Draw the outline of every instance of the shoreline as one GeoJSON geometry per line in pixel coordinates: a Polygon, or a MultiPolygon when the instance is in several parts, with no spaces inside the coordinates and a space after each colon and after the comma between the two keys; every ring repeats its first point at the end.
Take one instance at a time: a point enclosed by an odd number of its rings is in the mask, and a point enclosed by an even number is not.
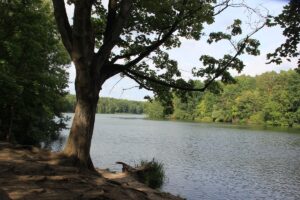
{"type": "MultiPolygon", "coordinates": [[[[259,130],[263,130],[275,132],[285,132],[285,131],[298,133],[299,130],[300,132],[300,124],[297,124],[292,127],[286,126],[276,126],[268,124],[262,124],[246,123],[242,123],[222,122],[209,122],[197,120],[190,120],[176,119],[172,118],[154,119],[146,117],[136,118],[140,119],[152,121],[159,121],[172,122],[185,123],[204,124],[220,126],[226,128],[237,128],[259,130]]],[[[141,114],[121,113],[96,113],[96,115],[117,115],[115,116],[122,115],[120,116],[131,115],[146,116],[145,114],[141,114]]],[[[64,113],[67,114],[75,114],[73,113],[64,113]]]]}
{"type": "Polygon", "coordinates": [[[152,189],[136,180],[128,174],[123,172],[117,173],[113,173],[103,169],[97,169],[97,174],[87,170],[81,170],[75,167],[66,165],[58,164],[58,154],[56,153],[30,146],[12,145],[8,143],[0,142],[0,199],[62,199],[66,200],[70,199],[81,199],[83,200],[94,199],[119,200],[117,199],[140,200],[146,199],[151,200],[182,200],[182,198],[157,190],[152,189]]]}

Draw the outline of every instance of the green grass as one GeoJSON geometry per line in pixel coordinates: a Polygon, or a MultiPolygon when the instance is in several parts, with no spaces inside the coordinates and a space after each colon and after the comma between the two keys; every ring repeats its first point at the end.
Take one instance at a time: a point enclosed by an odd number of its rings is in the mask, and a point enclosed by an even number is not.
{"type": "Polygon", "coordinates": [[[148,186],[154,189],[160,188],[163,184],[165,179],[165,173],[163,163],[158,162],[158,161],[153,158],[153,160],[151,161],[142,160],[139,165],[135,166],[138,168],[140,168],[141,167],[147,169],[142,171],[138,174],[138,176],[139,180],[148,186]]]}

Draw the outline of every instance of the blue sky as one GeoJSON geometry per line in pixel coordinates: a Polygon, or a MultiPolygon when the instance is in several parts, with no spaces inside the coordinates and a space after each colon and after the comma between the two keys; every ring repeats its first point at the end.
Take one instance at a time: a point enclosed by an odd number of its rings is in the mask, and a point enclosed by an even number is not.
{"type": "MultiPolygon", "coordinates": [[[[261,56],[242,56],[241,58],[246,66],[241,74],[244,74],[253,76],[261,74],[267,71],[276,71],[287,70],[296,66],[296,59],[291,62],[285,62],[279,66],[274,64],[266,65],[266,54],[269,52],[273,52],[275,48],[279,46],[284,40],[281,29],[277,27],[274,28],[265,28],[253,36],[253,38],[258,38],[261,44],[260,48],[261,52],[261,56]]],[[[206,36],[200,41],[186,40],[182,40],[182,44],[180,48],[169,51],[171,58],[172,58],[178,61],[178,65],[184,78],[188,78],[192,77],[190,72],[193,67],[201,66],[199,60],[200,56],[203,54],[208,54],[217,57],[222,57],[224,54],[232,51],[231,46],[227,43],[223,42],[211,45],[206,44],[206,36]]],[[[130,88],[137,85],[136,83],[128,78],[124,78],[120,81],[120,75],[116,75],[105,82],[100,93],[100,96],[105,97],[110,97],[134,100],[143,100],[145,95],[152,95],[152,93],[146,90],[136,88],[125,90],[122,89],[126,88],[130,88]]],[[[227,10],[220,15],[216,17],[216,21],[213,25],[206,28],[204,33],[208,34],[212,31],[224,30],[230,25],[231,25],[234,19],[239,18],[246,22],[249,21],[248,14],[244,9],[236,8],[227,10]]],[[[254,8],[258,8],[262,13],[266,14],[266,7],[270,15],[278,15],[282,10],[283,6],[287,4],[289,1],[279,0],[247,0],[243,1],[254,8]]],[[[69,80],[69,86],[68,90],[73,94],[75,93],[74,87],[75,73],[74,65],[68,69],[70,75],[69,80]]],[[[71,7],[67,7],[69,18],[71,18],[72,9],[71,7]]],[[[252,14],[252,20],[257,20],[256,16],[252,14]]],[[[250,32],[249,28],[245,25],[246,32],[250,32]]],[[[234,76],[239,74],[233,72],[234,76]]]]}

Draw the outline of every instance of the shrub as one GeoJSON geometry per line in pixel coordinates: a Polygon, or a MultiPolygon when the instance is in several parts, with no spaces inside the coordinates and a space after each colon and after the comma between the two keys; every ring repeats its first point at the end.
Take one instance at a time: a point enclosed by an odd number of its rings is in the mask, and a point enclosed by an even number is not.
{"type": "Polygon", "coordinates": [[[139,170],[138,177],[139,181],[154,189],[159,188],[163,185],[165,178],[165,173],[163,165],[164,164],[159,162],[153,158],[153,160],[151,161],[142,160],[139,165],[136,166],[136,168],[145,169],[140,171],[139,170]]]}

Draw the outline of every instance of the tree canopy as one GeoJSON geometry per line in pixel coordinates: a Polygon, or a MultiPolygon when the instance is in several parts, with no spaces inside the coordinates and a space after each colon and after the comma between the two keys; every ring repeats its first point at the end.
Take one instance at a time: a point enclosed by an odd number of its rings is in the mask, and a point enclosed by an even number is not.
{"type": "MultiPolygon", "coordinates": [[[[277,48],[274,53],[269,53],[267,56],[270,61],[268,62],[271,63],[282,64],[282,58],[286,58],[290,62],[292,57],[293,58],[299,57],[300,53],[299,49],[298,51],[300,40],[300,1],[298,0],[290,0],[289,4],[285,6],[281,14],[275,17],[271,16],[270,16],[268,21],[268,25],[271,26],[279,25],[283,30],[283,34],[286,38],[286,41],[277,48]]],[[[298,67],[297,71],[300,72],[300,58],[298,61],[298,67]]]]}
{"type": "Polygon", "coordinates": [[[40,0],[35,0],[31,1],[10,1],[6,3],[0,3],[0,92],[1,96],[0,101],[0,131],[1,139],[15,140],[17,142],[23,144],[40,145],[41,142],[47,143],[57,138],[60,130],[64,127],[64,118],[61,113],[65,92],[64,90],[67,86],[67,74],[64,66],[69,63],[69,59],[60,41],[49,2],[40,0]]]}
{"type": "Polygon", "coordinates": [[[145,110],[149,117],[153,119],[153,115],[157,110],[161,110],[161,115],[156,115],[156,118],[167,118],[183,120],[190,120],[206,122],[220,122],[239,123],[260,124],[278,126],[300,126],[300,93],[298,88],[300,87],[300,75],[293,70],[278,72],[267,72],[261,75],[255,77],[245,76],[240,76],[236,77],[237,83],[235,84],[222,85],[222,92],[217,94],[208,91],[194,96],[188,96],[187,100],[183,101],[174,94],[172,104],[174,107],[174,112],[168,115],[162,112],[163,110],[158,102],[148,105],[145,110]]]}
{"type": "Polygon", "coordinates": [[[243,4],[235,3],[229,0],[219,1],[212,0],[208,1],[188,0],[174,1],[170,0],[166,1],[155,0],[147,1],[140,0],[136,1],[126,0],[122,1],[110,0],[107,8],[102,1],[67,1],[75,5],[73,26],[69,25],[63,2],[54,0],[55,11],[58,23],[65,45],[69,52],[77,51],[70,56],[81,56],[86,57],[91,62],[96,58],[99,66],[104,62],[100,70],[109,73],[108,77],[120,73],[136,81],[143,88],[154,91],[156,95],[162,98],[169,97],[172,88],[176,90],[203,91],[218,78],[225,82],[232,82],[233,79],[229,72],[230,68],[240,72],[244,66],[243,62],[237,58],[240,54],[247,53],[253,55],[259,55],[259,41],[250,38],[264,23],[254,29],[247,35],[241,30],[242,20],[236,19],[228,28],[228,32],[214,32],[209,35],[208,44],[222,40],[226,40],[230,42],[236,37],[242,39],[234,45],[236,51],[234,55],[226,54],[221,60],[208,55],[198,55],[204,66],[193,69],[193,75],[197,77],[206,78],[203,88],[195,88],[193,84],[181,78],[181,73],[178,69],[177,61],[170,58],[168,50],[180,47],[182,38],[196,41],[201,39],[204,32],[204,26],[213,24],[216,16],[229,7],[247,7],[243,4]],[[79,36],[84,30],[86,36],[79,36]]]}
{"type": "Polygon", "coordinates": [[[235,82],[229,70],[241,71],[244,67],[243,62],[237,57],[243,54],[257,55],[260,53],[258,49],[260,42],[250,37],[266,24],[265,18],[248,33],[244,33],[242,29],[242,21],[237,19],[228,27],[227,32],[217,32],[209,34],[208,43],[218,42],[222,40],[228,41],[234,49],[234,53],[225,55],[221,58],[215,58],[210,55],[198,55],[203,65],[194,69],[192,73],[194,77],[204,79],[202,87],[195,87],[194,82],[183,79],[179,70],[177,61],[170,58],[168,50],[180,47],[182,39],[199,41],[204,33],[204,26],[213,24],[216,16],[220,14],[229,7],[242,7],[254,13],[257,11],[248,7],[243,2],[239,3],[229,0],[218,1],[214,0],[175,0],[150,0],[109,0],[108,5],[104,5],[104,1],[98,0],[69,0],[67,4],[74,5],[74,15],[70,24],[67,14],[65,2],[61,0],[52,0],[54,7],[54,14],[63,43],[75,66],[76,72],[75,87],[77,100],[75,114],[67,144],[63,153],[70,158],[75,158],[75,163],[89,168],[93,168],[89,152],[90,148],[99,93],[106,80],[117,74],[131,78],[139,84],[141,88],[154,91],[155,96],[167,105],[171,102],[173,92],[183,95],[182,91],[203,91],[211,88],[215,89],[218,84],[217,79],[221,79],[222,83],[230,83],[235,82]]]}

